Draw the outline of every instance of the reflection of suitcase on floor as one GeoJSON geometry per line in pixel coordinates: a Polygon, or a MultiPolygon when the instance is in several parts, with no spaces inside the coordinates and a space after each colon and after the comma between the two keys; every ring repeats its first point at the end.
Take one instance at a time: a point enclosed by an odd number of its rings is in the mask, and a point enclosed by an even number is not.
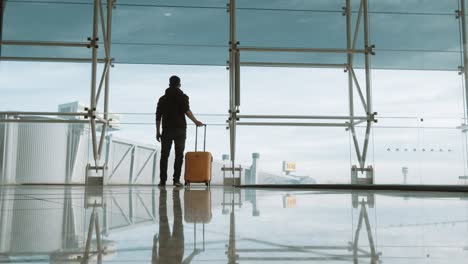
{"type": "Polygon", "coordinates": [[[198,126],[196,129],[196,135],[195,152],[187,152],[185,158],[185,175],[184,177],[186,186],[191,184],[189,183],[204,183],[208,186],[210,185],[212,172],[212,163],[213,159],[211,153],[205,151],[206,143],[206,125],[204,125],[204,147],[203,152],[198,152],[197,148],[198,126]]]}
{"type": "Polygon", "coordinates": [[[184,193],[184,216],[185,222],[190,223],[210,223],[212,216],[211,193],[209,189],[203,190],[199,190],[187,189],[184,193]]]}

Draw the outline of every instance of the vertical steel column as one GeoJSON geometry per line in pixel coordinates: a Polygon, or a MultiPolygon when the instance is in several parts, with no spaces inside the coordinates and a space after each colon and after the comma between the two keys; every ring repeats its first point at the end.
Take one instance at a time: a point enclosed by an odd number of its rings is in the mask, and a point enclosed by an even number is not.
{"type": "Polygon", "coordinates": [[[91,243],[93,231],[95,226],[96,212],[96,208],[94,205],[90,218],[90,222],[88,228],[87,237],[85,245],[85,249],[83,258],[84,262],[84,263],[88,263],[90,250],[91,248],[91,243]]]}
{"type": "MultiPolygon", "coordinates": [[[[3,40],[3,29],[4,13],[6,5],[6,0],[0,0],[0,9],[1,7],[0,14],[0,41],[3,40]]],[[[2,53],[2,47],[0,44],[0,57],[2,53]]]]}
{"type": "Polygon", "coordinates": [[[230,76],[229,74],[230,82],[230,108],[229,112],[230,116],[229,124],[230,134],[230,150],[232,173],[234,174],[236,151],[236,134],[237,112],[236,106],[238,101],[238,89],[239,87],[237,81],[239,76],[238,69],[240,65],[238,59],[239,59],[237,47],[236,28],[236,0],[229,0],[229,13],[230,39],[229,43],[230,51],[229,49],[230,55],[229,66],[230,76]]]}
{"type": "Polygon", "coordinates": [[[241,51],[237,50],[237,43],[236,45],[235,57],[235,61],[234,68],[235,66],[234,75],[234,101],[236,109],[236,115],[239,108],[241,99],[240,96],[240,52],[241,51]]]}
{"type": "MultiPolygon", "coordinates": [[[[353,72],[353,53],[347,53],[347,62],[348,66],[347,70],[348,76],[348,86],[349,100],[350,130],[352,134],[353,143],[358,161],[361,167],[363,166],[361,156],[359,145],[356,134],[355,129],[354,122],[354,106],[353,77],[354,79],[353,72]]],[[[349,50],[354,49],[352,42],[351,15],[351,0],[346,0],[346,26],[347,48],[349,50]]]]}
{"type": "MultiPolygon", "coordinates": [[[[106,45],[107,47],[106,62],[108,65],[108,67],[112,66],[111,65],[111,43],[112,33],[113,1],[115,0],[107,0],[107,29],[106,33],[107,33],[106,39],[107,41],[106,45]]],[[[107,122],[109,120],[108,116],[109,106],[109,98],[110,76],[110,69],[108,68],[105,81],[105,86],[104,107],[104,118],[107,122]]]]}
{"type": "MultiPolygon", "coordinates": [[[[463,80],[465,88],[464,108],[464,115],[467,119],[468,115],[468,84],[467,80],[468,76],[468,45],[467,41],[466,20],[466,5],[465,0],[460,0],[460,9],[459,13],[461,26],[462,48],[463,56],[463,80]]],[[[468,124],[468,120],[464,118],[464,120],[463,124],[467,125],[468,124]]],[[[466,144],[466,131],[464,136],[465,140],[465,146],[466,144]]],[[[465,162],[468,163],[468,160],[465,162]]]]}
{"type": "Polygon", "coordinates": [[[152,178],[152,184],[155,185],[157,180],[156,171],[157,173],[157,160],[158,162],[157,156],[157,152],[156,149],[153,155],[153,161],[152,178]]]}
{"type": "Polygon", "coordinates": [[[366,230],[368,237],[369,244],[371,257],[371,263],[376,263],[374,258],[378,258],[378,254],[377,253],[370,223],[368,215],[364,201],[362,202],[361,203],[361,208],[359,216],[358,224],[355,232],[355,236],[353,244],[353,249],[355,260],[357,256],[358,245],[359,243],[360,232],[362,228],[363,222],[366,226],[366,230]]]}
{"type": "Polygon", "coordinates": [[[90,40],[92,52],[92,59],[91,82],[91,88],[89,116],[90,120],[92,137],[93,155],[97,167],[97,160],[99,160],[99,155],[97,146],[96,129],[96,86],[97,64],[98,62],[97,57],[97,53],[98,45],[97,47],[98,35],[98,26],[99,6],[100,0],[94,0],[93,26],[93,35],[90,40]]]}
{"type": "MultiPolygon", "coordinates": [[[[95,221],[94,225],[95,225],[96,236],[96,240],[98,255],[98,259],[99,261],[102,255],[102,247],[101,232],[99,224],[99,218],[97,213],[96,211],[95,221]]],[[[101,263],[100,261],[97,263],[101,263]]]]}
{"type": "Polygon", "coordinates": [[[231,205],[230,220],[230,227],[229,236],[228,249],[226,252],[228,258],[228,262],[229,264],[233,264],[237,263],[236,244],[236,228],[234,204],[234,197],[232,197],[231,205]]]}
{"type": "Polygon", "coordinates": [[[372,258],[373,260],[376,256],[376,250],[375,243],[373,238],[371,226],[369,218],[366,207],[363,203],[362,207],[364,211],[364,219],[366,227],[366,229],[368,237],[369,244],[371,252],[372,258]]]}
{"type": "Polygon", "coordinates": [[[107,236],[109,232],[109,216],[110,214],[108,204],[108,196],[112,195],[110,194],[104,194],[104,196],[103,198],[105,202],[104,201],[103,208],[103,216],[102,220],[103,224],[103,235],[107,236]]]}
{"type": "Polygon", "coordinates": [[[367,117],[368,117],[367,121],[365,138],[363,150],[362,161],[361,168],[363,169],[365,164],[369,143],[369,139],[372,122],[371,118],[372,114],[372,105],[371,82],[370,59],[372,47],[370,46],[369,39],[369,19],[368,4],[368,0],[363,0],[364,24],[364,42],[366,51],[365,54],[365,67],[366,89],[367,113],[367,117]]]}
{"type": "Polygon", "coordinates": [[[129,187],[129,216],[130,224],[134,224],[135,220],[135,214],[134,205],[133,200],[134,202],[133,196],[134,196],[133,192],[133,188],[131,187],[129,187]]]}
{"type": "MultiPolygon", "coordinates": [[[[348,67],[347,71],[348,75],[348,82],[349,104],[349,111],[350,117],[351,117],[349,121],[351,125],[351,127],[354,127],[354,107],[353,86],[353,79],[352,72],[351,70],[353,66],[352,57],[352,53],[348,53],[347,56],[347,61],[348,67]]],[[[351,48],[351,6],[350,1],[352,0],[346,0],[346,31],[347,45],[347,49],[350,50],[351,48]]]]}
{"type": "MultiPolygon", "coordinates": [[[[462,37],[463,47],[463,67],[464,73],[465,95],[465,105],[466,109],[464,109],[466,116],[468,116],[468,84],[467,80],[468,74],[468,51],[467,34],[466,27],[465,0],[460,0],[460,4],[461,12],[460,10],[461,24],[462,37]]],[[[465,119],[465,125],[467,121],[465,119]]]]}
{"type": "Polygon", "coordinates": [[[130,163],[129,180],[128,184],[131,185],[133,184],[135,174],[135,170],[137,155],[137,149],[136,145],[133,145],[132,147],[130,159],[131,159],[130,163]]]}
{"type": "MultiPolygon", "coordinates": [[[[104,118],[107,123],[103,124],[101,134],[101,138],[99,144],[98,154],[101,156],[105,135],[109,124],[109,117],[108,113],[109,109],[109,93],[110,79],[111,57],[110,53],[111,51],[111,38],[112,20],[113,0],[107,0],[107,17],[106,26],[102,27],[106,29],[103,33],[105,36],[104,42],[106,53],[105,74],[104,109],[104,118]]],[[[102,7],[102,3],[100,3],[101,9],[102,7]]]]}
{"type": "Polygon", "coordinates": [[[363,1],[364,23],[364,37],[365,51],[366,49],[365,56],[365,67],[366,89],[367,111],[367,115],[371,115],[372,111],[372,103],[371,84],[370,61],[371,52],[372,48],[370,44],[369,29],[369,17],[368,4],[368,0],[361,0],[363,1]]]}
{"type": "MultiPolygon", "coordinates": [[[[3,153],[1,154],[3,155],[2,162],[0,165],[2,170],[0,176],[0,184],[7,184],[7,164],[9,155],[7,155],[8,149],[8,129],[9,123],[4,122],[3,124],[0,124],[0,127],[3,131],[3,149],[0,149],[3,153]]],[[[8,119],[8,115],[2,116],[6,121],[8,119]]]]}
{"type": "Polygon", "coordinates": [[[112,151],[112,135],[110,135],[107,137],[107,141],[106,146],[107,144],[106,150],[105,163],[104,167],[106,167],[105,170],[103,182],[105,184],[107,184],[108,181],[110,176],[108,172],[108,168],[112,151]]]}

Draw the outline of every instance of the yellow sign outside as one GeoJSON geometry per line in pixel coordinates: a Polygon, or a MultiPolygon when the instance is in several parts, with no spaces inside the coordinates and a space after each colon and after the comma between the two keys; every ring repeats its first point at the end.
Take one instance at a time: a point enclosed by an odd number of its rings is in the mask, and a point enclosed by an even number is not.
{"type": "Polygon", "coordinates": [[[294,162],[287,161],[283,161],[283,171],[286,172],[295,172],[296,170],[296,163],[294,162]]]}

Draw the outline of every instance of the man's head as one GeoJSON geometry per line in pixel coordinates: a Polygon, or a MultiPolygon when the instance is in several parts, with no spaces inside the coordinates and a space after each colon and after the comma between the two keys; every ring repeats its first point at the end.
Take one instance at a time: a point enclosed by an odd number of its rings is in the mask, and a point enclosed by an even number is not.
{"type": "Polygon", "coordinates": [[[179,77],[174,75],[175,76],[171,76],[169,79],[169,86],[172,87],[180,87],[180,82],[181,82],[179,77]]]}

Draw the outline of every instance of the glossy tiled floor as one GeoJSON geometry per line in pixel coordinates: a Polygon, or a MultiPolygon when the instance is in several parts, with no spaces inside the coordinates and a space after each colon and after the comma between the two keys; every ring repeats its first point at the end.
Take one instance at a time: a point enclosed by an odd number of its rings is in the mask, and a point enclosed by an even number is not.
{"type": "Polygon", "coordinates": [[[96,232],[93,232],[89,262],[116,263],[465,263],[468,256],[468,198],[458,194],[408,193],[361,193],[320,191],[236,190],[214,187],[209,190],[198,188],[175,190],[169,186],[166,190],[149,187],[107,187],[102,190],[79,187],[1,187],[0,245],[0,263],[82,263],[93,207],[95,202],[103,254],[96,254],[97,241],[96,232]]]}

